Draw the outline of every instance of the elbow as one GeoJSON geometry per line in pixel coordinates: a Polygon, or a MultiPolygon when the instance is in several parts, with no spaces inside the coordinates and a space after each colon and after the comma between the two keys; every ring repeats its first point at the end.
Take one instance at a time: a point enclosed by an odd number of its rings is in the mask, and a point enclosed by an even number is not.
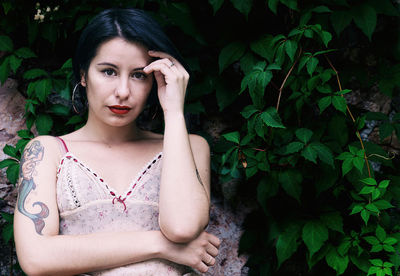
{"type": "Polygon", "coordinates": [[[175,243],[186,243],[191,241],[197,238],[201,231],[192,227],[193,228],[176,226],[174,227],[168,227],[164,230],[165,229],[161,229],[161,231],[165,236],[167,239],[175,243]]]}
{"type": "Polygon", "coordinates": [[[186,243],[191,241],[197,238],[206,226],[199,222],[195,223],[194,222],[190,223],[164,222],[160,219],[160,229],[166,238],[172,242],[177,243],[186,243]]]}
{"type": "MultiPolygon", "coordinates": [[[[34,276],[51,275],[49,271],[49,267],[48,266],[49,260],[46,261],[41,259],[37,251],[35,255],[35,253],[33,252],[25,252],[22,254],[17,250],[18,261],[21,267],[21,268],[25,273],[26,274],[30,276],[34,276]]],[[[30,251],[32,250],[28,250],[26,251],[30,251]]]]}
{"type": "Polygon", "coordinates": [[[38,276],[47,275],[43,269],[43,268],[37,261],[30,259],[25,259],[24,257],[24,260],[20,260],[19,258],[19,263],[21,267],[21,268],[27,275],[32,276],[38,276]]]}

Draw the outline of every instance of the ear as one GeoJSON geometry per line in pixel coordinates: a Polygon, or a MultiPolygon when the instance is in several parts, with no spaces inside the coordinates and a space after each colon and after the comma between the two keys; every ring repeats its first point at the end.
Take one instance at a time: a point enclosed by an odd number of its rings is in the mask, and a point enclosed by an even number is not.
{"type": "Polygon", "coordinates": [[[80,82],[83,87],[86,87],[86,75],[84,71],[82,69],[80,73],[81,73],[81,80],[80,82]]]}

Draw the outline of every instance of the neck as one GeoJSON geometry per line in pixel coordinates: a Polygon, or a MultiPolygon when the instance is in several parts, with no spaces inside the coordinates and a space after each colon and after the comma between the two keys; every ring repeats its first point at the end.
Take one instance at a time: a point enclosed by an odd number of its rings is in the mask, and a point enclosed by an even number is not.
{"type": "Polygon", "coordinates": [[[134,140],[140,139],[141,135],[141,130],[137,127],[135,121],[128,125],[119,127],[107,125],[101,122],[88,118],[88,120],[84,127],[81,130],[89,140],[104,143],[110,145],[114,144],[118,144],[134,140]]]}

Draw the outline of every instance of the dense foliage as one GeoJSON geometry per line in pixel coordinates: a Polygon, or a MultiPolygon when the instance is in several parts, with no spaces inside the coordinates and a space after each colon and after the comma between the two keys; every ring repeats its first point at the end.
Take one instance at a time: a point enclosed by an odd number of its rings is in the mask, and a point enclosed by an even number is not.
{"type": "MultiPolygon", "coordinates": [[[[395,105],[390,113],[372,112],[347,104],[354,93],[383,93],[394,100],[399,97],[400,69],[399,5],[389,0],[317,0],[313,1],[281,0],[215,0],[201,1],[141,0],[123,1],[65,0],[54,6],[54,1],[36,3],[22,0],[3,0],[0,9],[0,80],[3,84],[8,77],[17,79],[26,98],[27,129],[19,131],[20,140],[15,147],[8,145],[3,150],[10,158],[0,162],[1,169],[7,167],[8,181],[16,183],[21,152],[33,134],[33,126],[41,134],[62,134],[78,127],[85,121],[82,116],[75,115],[71,107],[71,59],[79,32],[93,15],[107,7],[138,7],[146,9],[163,25],[186,59],[192,70],[191,83],[188,92],[186,110],[197,117],[193,129],[209,139],[213,152],[214,191],[225,197],[233,206],[253,206],[244,223],[244,233],[240,242],[240,251],[249,255],[250,275],[392,275],[399,272],[400,260],[400,221],[398,213],[400,193],[399,158],[381,145],[400,136],[400,107],[395,105]],[[373,142],[361,135],[367,122],[374,122],[379,130],[379,142],[373,142]],[[221,135],[211,132],[203,126],[216,121],[223,126],[221,135]]],[[[4,214],[9,224],[3,228],[3,236],[8,242],[12,237],[11,218],[4,214]]]]}

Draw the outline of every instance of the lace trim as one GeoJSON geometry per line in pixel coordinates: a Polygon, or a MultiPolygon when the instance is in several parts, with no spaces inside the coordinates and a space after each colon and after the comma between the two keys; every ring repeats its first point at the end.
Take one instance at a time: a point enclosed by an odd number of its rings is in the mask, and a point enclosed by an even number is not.
{"type": "MultiPolygon", "coordinates": [[[[121,203],[123,207],[123,211],[126,211],[126,206],[125,201],[132,193],[134,189],[141,180],[145,174],[149,171],[152,166],[160,160],[162,156],[162,152],[157,153],[138,173],[126,190],[122,195],[118,195],[118,193],[107,184],[105,180],[87,166],[80,161],[71,152],[67,152],[60,161],[57,171],[56,177],[58,178],[62,168],[67,159],[74,162],[86,170],[100,183],[102,187],[105,187],[108,193],[113,197],[112,202],[113,204],[117,203],[121,203]]],[[[76,207],[80,207],[81,205],[75,191],[73,184],[72,178],[68,172],[67,182],[72,194],[74,203],[76,207]]]]}
{"type": "MultiPolygon", "coordinates": [[[[60,217],[64,218],[70,215],[72,215],[78,212],[84,211],[85,210],[90,207],[94,205],[103,203],[105,204],[109,204],[110,200],[108,199],[100,199],[102,200],[97,200],[91,201],[86,204],[82,205],[79,209],[68,210],[60,213],[60,217]]],[[[156,202],[154,202],[139,200],[128,199],[128,203],[130,204],[139,205],[145,205],[150,206],[157,207],[160,205],[156,202]]]]}

